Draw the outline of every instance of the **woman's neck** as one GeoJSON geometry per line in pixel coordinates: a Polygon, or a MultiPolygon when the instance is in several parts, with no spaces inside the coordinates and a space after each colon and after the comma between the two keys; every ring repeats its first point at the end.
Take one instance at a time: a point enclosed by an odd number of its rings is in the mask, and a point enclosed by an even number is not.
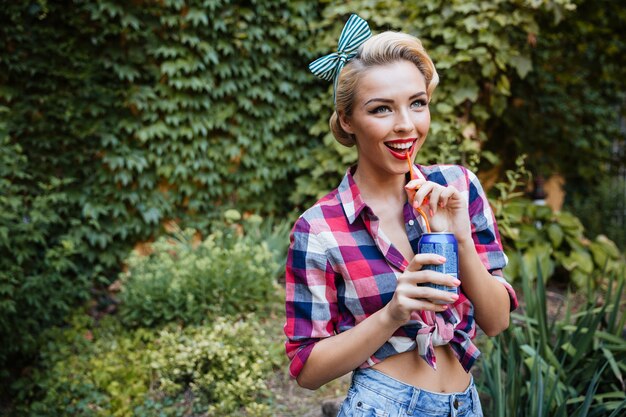
{"type": "Polygon", "coordinates": [[[368,172],[358,167],[353,177],[354,180],[358,186],[363,199],[370,207],[374,208],[383,205],[398,205],[402,206],[406,200],[406,194],[404,189],[405,181],[405,175],[387,175],[383,176],[368,172]]]}

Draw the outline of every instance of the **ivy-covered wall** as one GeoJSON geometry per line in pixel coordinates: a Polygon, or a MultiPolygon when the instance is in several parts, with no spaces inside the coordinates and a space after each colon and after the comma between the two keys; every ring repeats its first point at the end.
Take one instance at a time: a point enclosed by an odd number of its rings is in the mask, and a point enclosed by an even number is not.
{"type": "Polygon", "coordinates": [[[292,179],[299,171],[295,162],[304,158],[313,144],[305,128],[315,120],[306,105],[315,94],[314,81],[303,65],[313,58],[306,46],[320,7],[315,1],[188,1],[132,2],[108,0],[38,1],[4,2],[0,14],[0,85],[2,188],[0,211],[0,367],[14,355],[22,356],[33,351],[40,329],[62,321],[65,314],[88,295],[91,284],[106,285],[118,274],[121,260],[135,243],[159,234],[166,219],[203,229],[224,207],[237,206],[240,210],[279,213],[287,212],[292,179]]]}

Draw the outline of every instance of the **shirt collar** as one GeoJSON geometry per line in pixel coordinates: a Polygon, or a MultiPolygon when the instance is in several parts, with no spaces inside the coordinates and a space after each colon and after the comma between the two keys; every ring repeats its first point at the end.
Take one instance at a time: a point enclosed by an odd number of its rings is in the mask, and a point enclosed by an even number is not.
{"type": "MultiPolygon", "coordinates": [[[[353,223],[367,205],[364,201],[353,176],[356,169],[356,165],[349,167],[338,188],[338,198],[342,205],[345,214],[350,224],[353,223]]],[[[421,165],[413,165],[413,170],[417,178],[425,179],[421,165]]]]}
{"type": "Polygon", "coordinates": [[[347,171],[343,179],[338,188],[338,198],[343,208],[345,214],[350,224],[352,224],[360,214],[363,209],[367,207],[363,199],[359,189],[353,177],[353,175],[356,169],[356,166],[351,166],[347,171]]]}

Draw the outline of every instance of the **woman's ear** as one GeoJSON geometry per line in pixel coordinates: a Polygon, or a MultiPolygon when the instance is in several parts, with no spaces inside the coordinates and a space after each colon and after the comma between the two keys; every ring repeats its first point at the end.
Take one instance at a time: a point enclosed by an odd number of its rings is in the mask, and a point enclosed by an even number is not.
{"type": "Polygon", "coordinates": [[[354,130],[352,129],[350,117],[346,116],[347,115],[343,112],[338,112],[338,116],[339,122],[341,126],[344,131],[350,134],[354,134],[354,130]]]}

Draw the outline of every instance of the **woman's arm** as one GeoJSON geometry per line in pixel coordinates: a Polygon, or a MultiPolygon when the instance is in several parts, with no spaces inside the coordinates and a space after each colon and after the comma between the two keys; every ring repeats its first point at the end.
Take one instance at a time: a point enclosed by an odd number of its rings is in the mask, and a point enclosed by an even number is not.
{"type": "Polygon", "coordinates": [[[473,234],[487,232],[488,238],[492,246],[496,245],[501,253],[501,245],[497,242],[495,220],[493,224],[493,230],[489,230],[486,213],[492,217],[487,200],[477,179],[467,170],[468,187],[474,187],[474,192],[467,192],[476,196],[480,200],[479,205],[486,211],[478,213],[485,217],[479,221],[481,230],[472,230],[472,222],[468,207],[468,202],[455,187],[442,185],[422,179],[414,180],[408,183],[406,187],[410,199],[414,200],[414,206],[419,207],[426,203],[431,217],[430,222],[434,230],[444,230],[454,233],[458,243],[459,257],[459,275],[462,281],[462,288],[464,292],[474,305],[476,322],[487,335],[492,336],[501,332],[508,327],[511,307],[511,300],[509,292],[505,286],[489,272],[478,254],[473,234]]]}
{"type": "Polygon", "coordinates": [[[464,241],[458,241],[459,257],[459,271],[462,278],[462,289],[474,305],[476,322],[488,336],[495,336],[509,327],[510,305],[510,300],[508,292],[502,284],[488,272],[479,257],[472,239],[464,241]]]}
{"type": "Polygon", "coordinates": [[[346,331],[318,341],[313,349],[297,379],[298,384],[303,387],[314,390],[331,381],[353,370],[361,365],[389,339],[401,324],[393,321],[383,308],[363,321],[353,328],[346,331]]]}

